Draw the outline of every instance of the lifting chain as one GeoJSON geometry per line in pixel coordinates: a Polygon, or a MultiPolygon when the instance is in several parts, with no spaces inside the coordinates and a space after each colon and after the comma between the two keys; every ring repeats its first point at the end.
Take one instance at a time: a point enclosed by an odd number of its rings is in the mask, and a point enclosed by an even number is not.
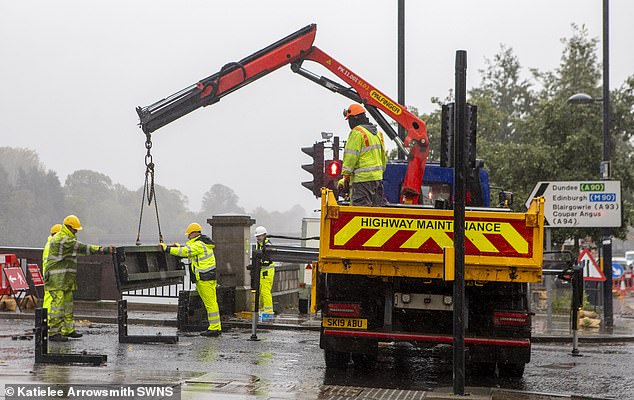
{"type": "Polygon", "coordinates": [[[158,208],[155,191],[154,178],[154,165],[151,150],[152,147],[151,134],[146,132],[146,139],[145,146],[147,150],[145,157],[146,172],[145,173],[145,180],[142,197],[138,229],[136,243],[137,246],[141,245],[140,237],[143,213],[145,199],[147,199],[149,207],[152,203],[152,199],[154,201],[159,237],[159,242],[162,243],[163,239],[160,223],[158,208]]]}

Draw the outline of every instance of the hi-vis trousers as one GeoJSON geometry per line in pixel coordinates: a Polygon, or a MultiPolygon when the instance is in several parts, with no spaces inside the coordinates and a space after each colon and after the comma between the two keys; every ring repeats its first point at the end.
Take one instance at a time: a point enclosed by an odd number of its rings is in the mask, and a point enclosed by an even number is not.
{"type": "Polygon", "coordinates": [[[49,336],[60,334],[66,335],[71,334],[74,330],[73,299],[73,290],[46,290],[45,293],[43,303],[43,307],[47,309],[49,330],[49,336]]]}
{"type": "Polygon", "coordinates": [[[207,317],[209,325],[207,330],[214,331],[221,331],[221,326],[219,308],[217,300],[216,290],[217,282],[216,280],[204,281],[196,281],[196,289],[204,304],[207,312],[207,317]]]}
{"type": "Polygon", "coordinates": [[[271,267],[267,269],[262,269],[260,275],[260,287],[259,306],[259,310],[263,313],[267,313],[274,314],[273,305],[272,294],[271,294],[273,283],[275,271],[274,267],[271,267]]]}

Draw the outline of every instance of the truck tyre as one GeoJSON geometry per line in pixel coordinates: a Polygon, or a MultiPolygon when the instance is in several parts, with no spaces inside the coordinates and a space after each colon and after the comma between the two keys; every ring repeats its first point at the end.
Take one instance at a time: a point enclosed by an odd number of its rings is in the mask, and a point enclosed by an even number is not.
{"type": "Polygon", "coordinates": [[[508,378],[520,378],[523,376],[525,368],[525,363],[498,363],[498,371],[499,377],[508,378]]]}
{"type": "Polygon", "coordinates": [[[350,352],[341,352],[329,350],[324,350],[325,363],[327,368],[334,368],[341,369],[346,368],[350,360],[350,352]]]}
{"type": "Polygon", "coordinates": [[[474,362],[470,365],[470,369],[469,371],[472,376],[479,377],[494,377],[495,374],[496,364],[495,362],[474,362]]]}
{"type": "Polygon", "coordinates": [[[352,353],[351,356],[353,362],[354,362],[355,366],[364,369],[369,369],[374,367],[377,361],[378,357],[377,353],[368,354],[358,353],[352,353]]]}

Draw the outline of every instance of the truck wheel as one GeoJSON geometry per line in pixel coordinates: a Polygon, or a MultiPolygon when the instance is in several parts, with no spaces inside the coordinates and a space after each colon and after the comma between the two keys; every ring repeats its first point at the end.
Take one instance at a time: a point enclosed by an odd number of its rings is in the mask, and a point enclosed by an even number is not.
{"type": "Polygon", "coordinates": [[[360,368],[368,369],[374,367],[377,361],[378,356],[379,355],[375,353],[371,354],[355,353],[351,353],[351,357],[355,365],[360,368]]]}
{"type": "Polygon", "coordinates": [[[490,363],[484,362],[473,362],[470,367],[470,372],[472,376],[483,377],[494,377],[495,374],[496,364],[495,362],[490,363]]]}
{"type": "Polygon", "coordinates": [[[341,352],[329,350],[324,350],[325,363],[327,368],[337,368],[342,369],[346,367],[350,360],[350,353],[346,352],[341,352]]]}
{"type": "Polygon", "coordinates": [[[525,363],[516,364],[518,363],[498,363],[498,373],[500,377],[507,378],[520,378],[523,376],[525,368],[525,363]]]}

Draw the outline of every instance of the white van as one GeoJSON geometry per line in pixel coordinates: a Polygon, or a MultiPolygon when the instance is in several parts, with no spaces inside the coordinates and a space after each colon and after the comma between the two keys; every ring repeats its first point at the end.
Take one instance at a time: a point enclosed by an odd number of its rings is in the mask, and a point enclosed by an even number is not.
{"type": "Polygon", "coordinates": [[[616,264],[622,265],[621,266],[624,272],[628,270],[631,270],[631,267],[627,265],[626,258],[624,257],[612,257],[612,261],[613,265],[616,264]]]}
{"type": "Polygon", "coordinates": [[[627,266],[631,268],[634,263],[634,251],[626,251],[625,253],[625,257],[627,265],[627,266]]]}

